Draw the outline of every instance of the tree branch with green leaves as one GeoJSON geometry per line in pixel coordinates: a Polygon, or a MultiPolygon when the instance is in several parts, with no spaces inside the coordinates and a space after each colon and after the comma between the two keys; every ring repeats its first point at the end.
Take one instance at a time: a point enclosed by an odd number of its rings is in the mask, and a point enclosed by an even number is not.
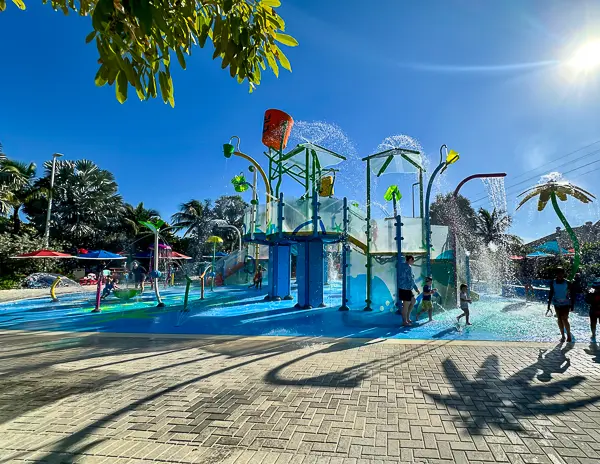
{"type": "MultiPolygon", "coordinates": [[[[127,100],[129,87],[134,88],[140,101],[158,97],[159,92],[164,102],[174,106],[174,89],[171,73],[172,58],[185,70],[187,66],[187,59],[192,53],[194,47],[204,48],[207,42],[211,42],[214,48],[213,59],[221,58],[221,69],[228,69],[230,76],[241,83],[247,80],[251,93],[261,81],[261,71],[269,67],[277,77],[281,67],[291,72],[290,62],[281,49],[281,45],[294,46],[298,44],[294,38],[284,33],[285,23],[275,10],[281,4],[279,0],[138,0],[42,0],[44,4],[50,3],[53,9],[68,14],[73,11],[82,16],[91,16],[93,30],[86,37],[86,43],[95,42],[99,57],[98,61],[99,67],[95,79],[96,86],[115,85],[116,98],[121,104],[127,100]]],[[[24,0],[11,0],[18,8],[25,10],[24,0]]],[[[0,0],[0,11],[7,9],[6,0],[0,0]]]]}

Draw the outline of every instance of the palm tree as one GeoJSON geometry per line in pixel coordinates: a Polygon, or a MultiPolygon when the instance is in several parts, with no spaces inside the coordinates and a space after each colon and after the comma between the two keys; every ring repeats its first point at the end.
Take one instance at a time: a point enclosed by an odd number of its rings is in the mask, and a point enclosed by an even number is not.
{"type": "Polygon", "coordinates": [[[34,183],[37,168],[35,163],[26,163],[14,160],[4,159],[1,164],[0,171],[2,172],[5,184],[7,188],[4,194],[4,201],[12,210],[13,234],[20,234],[21,228],[20,209],[28,202],[43,197],[47,190],[34,183]]]}
{"type": "Polygon", "coordinates": [[[572,242],[575,253],[573,264],[570,275],[570,280],[574,277],[578,270],[581,258],[580,253],[580,245],[577,237],[561,210],[558,203],[557,198],[564,202],[570,196],[586,204],[592,202],[595,196],[581,188],[568,182],[552,179],[549,181],[535,186],[521,193],[518,197],[525,196],[518,205],[517,210],[534,197],[539,196],[538,201],[538,211],[543,211],[550,200],[557,215],[567,231],[572,242]]]}
{"type": "Polygon", "coordinates": [[[512,218],[505,213],[499,212],[495,209],[491,212],[481,207],[475,219],[475,235],[482,241],[484,245],[494,244],[498,246],[507,247],[513,247],[521,244],[521,239],[514,235],[506,233],[512,224],[512,218]]]}
{"type": "Polygon", "coordinates": [[[183,237],[186,237],[195,232],[198,238],[200,240],[202,227],[206,227],[211,215],[210,210],[210,204],[207,199],[203,203],[195,199],[189,201],[180,205],[180,211],[172,215],[171,219],[174,229],[179,230],[185,230],[183,237]]]}
{"type": "Polygon", "coordinates": [[[141,229],[141,220],[146,222],[161,216],[158,211],[154,209],[149,209],[145,208],[144,203],[141,202],[136,206],[126,203],[124,206],[123,216],[122,217],[124,224],[129,230],[134,237],[140,233],[141,229]]]}
{"type": "MultiPolygon", "coordinates": [[[[100,168],[90,160],[78,160],[76,161],[60,161],[56,162],[55,186],[53,192],[53,202],[52,219],[54,224],[53,231],[82,246],[95,246],[105,238],[107,231],[118,229],[123,209],[122,197],[117,193],[118,187],[113,174],[100,168]]],[[[51,163],[47,161],[45,165],[46,171],[45,182],[51,173],[51,163]]]]}

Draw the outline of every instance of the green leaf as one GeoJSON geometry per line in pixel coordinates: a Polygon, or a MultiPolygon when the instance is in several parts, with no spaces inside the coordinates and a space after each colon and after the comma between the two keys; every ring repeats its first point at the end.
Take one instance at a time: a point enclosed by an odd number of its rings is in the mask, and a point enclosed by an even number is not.
{"type": "Polygon", "coordinates": [[[5,11],[6,7],[6,5],[5,0],[0,0],[0,12],[5,11]]]}
{"type": "Polygon", "coordinates": [[[275,33],[273,38],[277,41],[284,44],[285,45],[293,47],[298,45],[298,43],[296,39],[289,35],[281,33],[275,33]]]}
{"type": "Polygon", "coordinates": [[[164,103],[167,103],[168,99],[168,92],[167,85],[168,87],[166,75],[163,71],[159,71],[159,82],[161,93],[162,98],[164,103]]]}
{"type": "Polygon", "coordinates": [[[277,52],[276,56],[280,63],[283,68],[291,72],[291,65],[287,57],[281,50],[277,48],[277,52]]]}
{"type": "Polygon", "coordinates": [[[106,65],[102,64],[95,76],[95,85],[101,87],[105,85],[107,81],[106,80],[103,76],[106,70],[106,65]]]}
{"type": "Polygon", "coordinates": [[[176,47],[175,49],[177,58],[181,67],[185,70],[186,68],[186,64],[185,59],[180,47],[176,47]]]}
{"type": "Polygon", "coordinates": [[[269,65],[277,78],[279,75],[279,68],[273,54],[268,52],[266,56],[269,65]]]}
{"type": "Polygon", "coordinates": [[[13,2],[19,9],[24,10],[26,9],[25,3],[21,0],[12,0],[13,2]]]}
{"type": "Polygon", "coordinates": [[[260,4],[262,5],[260,6],[266,6],[274,8],[281,6],[281,1],[279,0],[261,0],[260,4]]]}
{"type": "Polygon", "coordinates": [[[116,81],[116,86],[115,88],[117,100],[122,104],[127,100],[128,85],[128,81],[126,76],[123,71],[119,71],[116,81]]]}
{"type": "Polygon", "coordinates": [[[85,41],[86,43],[90,43],[96,36],[96,31],[92,31],[91,33],[86,36],[85,41]]]}

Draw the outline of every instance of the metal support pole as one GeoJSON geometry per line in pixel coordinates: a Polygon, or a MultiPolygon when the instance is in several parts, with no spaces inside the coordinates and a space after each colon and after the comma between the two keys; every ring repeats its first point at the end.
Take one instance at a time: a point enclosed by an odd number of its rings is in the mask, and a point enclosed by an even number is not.
{"type": "Polygon", "coordinates": [[[426,276],[431,276],[431,235],[430,212],[430,196],[433,183],[436,176],[439,172],[446,164],[445,162],[441,162],[437,167],[433,173],[429,181],[427,189],[425,204],[425,232],[426,252],[426,276]]]}
{"type": "Polygon", "coordinates": [[[347,198],[343,197],[343,234],[341,263],[342,271],[342,304],[339,310],[342,311],[348,311],[349,307],[347,306],[348,300],[347,296],[348,274],[348,260],[349,246],[348,242],[349,226],[348,207],[347,198]]]}
{"type": "Polygon", "coordinates": [[[366,180],[366,207],[367,211],[366,224],[366,236],[367,240],[366,247],[367,262],[366,267],[366,304],[365,311],[372,311],[371,304],[372,282],[372,268],[371,243],[371,170],[370,159],[367,159],[366,180]]]}
{"type": "Polygon", "coordinates": [[[412,196],[412,216],[413,218],[416,217],[415,214],[415,204],[414,202],[415,198],[415,194],[414,187],[420,185],[419,182],[414,182],[416,183],[413,183],[411,188],[412,196]]]}
{"type": "Polygon", "coordinates": [[[318,214],[318,209],[319,203],[318,199],[317,192],[313,191],[312,200],[312,222],[313,230],[312,235],[316,237],[318,234],[318,230],[320,216],[319,218],[318,214]]]}
{"type": "MultiPolygon", "coordinates": [[[[398,280],[401,273],[402,255],[402,228],[401,215],[397,214],[395,218],[395,229],[396,235],[395,237],[397,249],[396,266],[396,290],[397,304],[400,309],[402,304],[398,293],[399,289],[398,280]]],[[[396,200],[394,196],[393,202],[395,207],[396,200]]]]}
{"type": "Polygon", "coordinates": [[[55,178],[56,160],[59,157],[64,156],[59,153],[53,153],[50,185],[50,189],[48,197],[48,206],[46,218],[44,237],[44,248],[48,248],[49,244],[50,224],[51,220],[52,198],[55,178]]]}
{"type": "Polygon", "coordinates": [[[424,196],[423,194],[424,190],[424,186],[423,171],[421,168],[419,171],[419,182],[420,206],[420,210],[419,208],[420,213],[420,217],[423,218],[424,214],[424,196]]]}
{"type": "Polygon", "coordinates": [[[159,268],[159,235],[158,230],[156,230],[154,240],[154,254],[153,267],[154,267],[153,271],[155,272],[154,285],[155,294],[157,299],[157,307],[164,307],[165,305],[162,300],[159,289],[158,266],[159,268]]]}
{"type": "Polygon", "coordinates": [[[284,208],[284,194],[280,192],[279,197],[279,201],[277,207],[277,219],[278,237],[280,240],[283,236],[283,232],[284,208]]]}

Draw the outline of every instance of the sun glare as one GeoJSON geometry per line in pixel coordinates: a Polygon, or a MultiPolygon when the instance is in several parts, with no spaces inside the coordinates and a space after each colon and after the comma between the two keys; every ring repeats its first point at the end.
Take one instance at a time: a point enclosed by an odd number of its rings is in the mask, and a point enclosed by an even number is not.
{"type": "Polygon", "coordinates": [[[597,40],[589,41],[579,48],[569,61],[569,64],[574,68],[580,71],[590,71],[596,68],[600,67],[600,39],[597,40]]]}

